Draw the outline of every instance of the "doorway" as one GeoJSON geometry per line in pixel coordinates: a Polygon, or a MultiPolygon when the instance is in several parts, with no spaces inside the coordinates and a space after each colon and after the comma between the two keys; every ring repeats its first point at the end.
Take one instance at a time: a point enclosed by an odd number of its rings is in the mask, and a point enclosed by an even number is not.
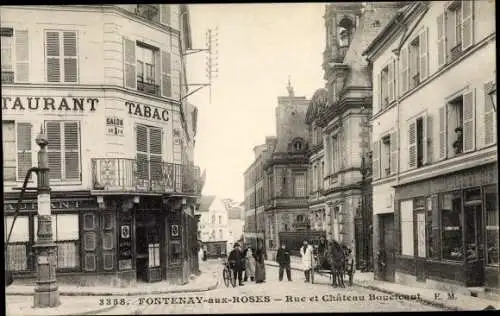
{"type": "Polygon", "coordinates": [[[161,223],[155,214],[136,214],[136,272],[137,280],[145,281],[148,282],[161,281],[160,249],[161,229],[161,223]]]}
{"type": "Polygon", "coordinates": [[[466,202],[464,206],[464,225],[465,227],[464,234],[466,282],[466,286],[483,286],[485,277],[484,264],[485,263],[484,256],[483,221],[483,213],[481,201],[476,201],[472,202],[466,202]]]}
{"type": "Polygon", "coordinates": [[[380,247],[379,258],[379,271],[380,278],[384,281],[391,282],[395,282],[395,243],[394,220],[394,214],[385,214],[379,215],[380,222],[379,222],[380,239],[379,243],[380,247]]]}

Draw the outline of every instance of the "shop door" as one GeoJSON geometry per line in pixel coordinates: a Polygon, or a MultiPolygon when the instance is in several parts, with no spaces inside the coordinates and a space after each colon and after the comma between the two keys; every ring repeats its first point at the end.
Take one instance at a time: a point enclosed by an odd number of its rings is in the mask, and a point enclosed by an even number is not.
{"type": "Polygon", "coordinates": [[[382,246],[381,249],[385,252],[383,255],[385,263],[384,267],[382,270],[381,276],[384,281],[393,282],[395,281],[395,247],[394,218],[394,214],[385,214],[380,216],[380,223],[381,241],[380,245],[382,246]]]}
{"type": "Polygon", "coordinates": [[[464,239],[466,278],[467,286],[484,286],[484,251],[483,226],[483,215],[482,206],[478,200],[478,203],[465,203],[464,210],[464,218],[465,234],[464,239]]]}

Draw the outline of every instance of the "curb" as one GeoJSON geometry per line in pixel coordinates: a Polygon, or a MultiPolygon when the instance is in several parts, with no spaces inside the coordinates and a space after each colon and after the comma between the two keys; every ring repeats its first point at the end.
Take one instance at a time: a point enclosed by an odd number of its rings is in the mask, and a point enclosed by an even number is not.
{"type": "MultiPolygon", "coordinates": [[[[438,301],[422,298],[416,301],[422,304],[428,305],[445,309],[452,311],[469,311],[464,309],[454,306],[447,305],[443,303],[437,302],[438,301]]],[[[388,294],[395,294],[406,295],[403,293],[389,290],[376,286],[364,284],[358,282],[353,279],[353,285],[354,285],[369,289],[374,290],[388,294]]],[[[278,265],[273,262],[270,262],[265,264],[267,265],[277,267],[278,265]]],[[[296,267],[291,267],[291,270],[302,271],[304,270],[296,267]]]]}
{"type": "MultiPolygon", "coordinates": [[[[160,290],[144,292],[100,292],[100,293],[85,291],[70,292],[60,291],[59,294],[61,296],[133,296],[142,295],[165,294],[190,293],[197,292],[206,292],[217,288],[219,281],[216,279],[215,283],[207,287],[191,289],[184,289],[164,290],[160,290]]],[[[33,294],[31,291],[30,293],[24,292],[11,292],[5,294],[11,296],[32,296],[33,294]]]]}

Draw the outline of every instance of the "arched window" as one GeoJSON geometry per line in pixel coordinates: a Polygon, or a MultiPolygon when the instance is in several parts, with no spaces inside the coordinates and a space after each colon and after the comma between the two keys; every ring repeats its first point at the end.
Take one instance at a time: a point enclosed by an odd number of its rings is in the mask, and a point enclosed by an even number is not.
{"type": "Polygon", "coordinates": [[[347,18],[349,17],[344,17],[340,22],[338,28],[338,33],[339,43],[340,47],[345,47],[350,45],[352,38],[352,37],[354,30],[354,24],[351,19],[347,18]]]}

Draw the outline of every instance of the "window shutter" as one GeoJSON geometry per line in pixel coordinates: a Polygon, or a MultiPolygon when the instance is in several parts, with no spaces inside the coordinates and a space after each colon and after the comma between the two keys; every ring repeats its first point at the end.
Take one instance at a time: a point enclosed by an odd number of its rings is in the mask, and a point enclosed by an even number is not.
{"type": "Polygon", "coordinates": [[[471,90],[463,95],[463,144],[464,152],[469,152],[475,150],[475,109],[474,90],[471,90]]]}
{"type": "Polygon", "coordinates": [[[438,50],[438,66],[440,67],[444,65],[446,60],[445,38],[445,19],[444,14],[445,13],[441,14],[437,17],[437,28],[438,50]]]}
{"type": "Polygon", "coordinates": [[[455,14],[452,13],[454,12],[445,11],[445,29],[444,27],[445,35],[445,46],[446,54],[448,54],[451,49],[455,47],[457,43],[456,32],[455,14]]]}
{"type": "Polygon", "coordinates": [[[171,56],[170,52],[162,51],[161,50],[162,59],[161,57],[162,67],[162,96],[167,97],[171,97],[172,95],[172,89],[171,68],[171,56]]]}
{"type": "Polygon", "coordinates": [[[401,90],[401,94],[402,94],[408,90],[408,49],[409,48],[405,47],[401,49],[400,62],[400,74],[401,90]]]}
{"type": "Polygon", "coordinates": [[[161,61],[161,54],[160,50],[156,50],[154,53],[154,72],[155,70],[154,77],[156,87],[155,91],[157,96],[161,95],[161,90],[160,92],[161,86],[161,76],[162,78],[161,64],[160,59],[161,61]]]}
{"type": "Polygon", "coordinates": [[[391,158],[389,169],[390,167],[390,174],[396,174],[397,172],[398,162],[399,158],[398,153],[398,135],[396,131],[395,131],[390,134],[390,160],[391,158]]]}
{"type": "Polygon", "coordinates": [[[17,126],[17,176],[18,180],[24,180],[27,172],[32,166],[32,128],[30,123],[18,123],[17,126]]]}
{"type": "Polygon", "coordinates": [[[148,150],[148,128],[143,125],[136,125],[136,138],[137,160],[137,171],[139,179],[149,179],[149,173],[148,150]]]}
{"type": "Polygon", "coordinates": [[[445,159],[447,155],[447,118],[446,105],[439,108],[439,159],[445,159]]]}
{"type": "Polygon", "coordinates": [[[78,74],[77,48],[77,39],[76,32],[63,32],[63,40],[64,62],[64,82],[77,82],[78,74]]]}
{"type": "Polygon", "coordinates": [[[162,170],[161,166],[162,162],[162,136],[161,129],[155,128],[150,128],[149,131],[150,132],[149,139],[150,144],[149,145],[150,153],[150,157],[151,179],[156,180],[161,180],[162,174],[162,170]]]}
{"type": "Polygon", "coordinates": [[[49,175],[49,179],[62,179],[62,153],[61,126],[60,122],[55,121],[51,121],[46,123],[46,127],[48,142],[47,149],[48,153],[49,175]]]}
{"type": "Polygon", "coordinates": [[[429,145],[428,138],[429,137],[428,130],[428,118],[429,118],[427,114],[424,114],[422,118],[422,152],[423,150],[422,155],[423,159],[422,160],[422,164],[425,165],[429,162],[428,151],[428,143],[429,145]]]}
{"type": "Polygon", "coordinates": [[[59,36],[59,32],[54,32],[48,31],[50,32],[46,32],[46,47],[47,69],[47,82],[60,82],[61,78],[60,59],[60,49],[59,36]]]}
{"type": "Polygon", "coordinates": [[[382,77],[382,73],[381,71],[378,75],[379,89],[379,94],[378,98],[379,110],[380,111],[384,108],[383,101],[383,88],[382,77]]]}
{"type": "Polygon", "coordinates": [[[429,62],[428,53],[428,29],[426,28],[419,36],[419,50],[420,65],[419,69],[420,75],[420,81],[422,81],[428,77],[428,66],[429,62]]]}
{"type": "Polygon", "coordinates": [[[432,141],[433,133],[433,123],[432,116],[428,115],[427,115],[423,118],[424,130],[424,141],[423,145],[424,151],[423,163],[428,164],[432,163],[433,158],[433,146],[434,146],[432,141]]]}
{"type": "Polygon", "coordinates": [[[126,88],[136,89],[137,84],[136,63],[137,63],[136,58],[136,42],[126,38],[123,39],[124,51],[124,84],[126,88]]]}
{"type": "Polygon", "coordinates": [[[64,122],[64,176],[65,179],[80,180],[80,151],[79,130],[79,126],[78,122],[64,122]]]}
{"type": "Polygon", "coordinates": [[[473,1],[467,0],[461,1],[462,9],[462,30],[462,50],[469,48],[473,43],[473,1]]]}
{"type": "Polygon", "coordinates": [[[394,99],[394,74],[395,76],[394,68],[394,64],[392,59],[391,59],[388,65],[388,95],[389,101],[393,101],[394,99]]]}
{"type": "Polygon", "coordinates": [[[409,123],[408,128],[408,132],[409,148],[408,146],[409,152],[409,161],[408,159],[410,169],[416,167],[417,157],[417,146],[416,123],[417,122],[413,121],[409,123]]]}
{"type": "Polygon", "coordinates": [[[378,140],[373,142],[373,147],[372,164],[373,164],[372,168],[373,178],[376,179],[380,178],[380,141],[378,140]]]}
{"type": "Polygon", "coordinates": [[[161,22],[162,24],[170,26],[171,22],[171,10],[170,5],[162,4],[161,7],[161,22]]]}
{"type": "Polygon", "coordinates": [[[15,37],[15,45],[16,49],[15,53],[16,59],[15,78],[15,82],[29,82],[29,38],[27,30],[16,30],[15,37]]]}
{"type": "Polygon", "coordinates": [[[490,86],[495,83],[492,82],[485,84],[484,89],[485,93],[484,108],[484,119],[483,123],[484,127],[484,143],[483,141],[484,146],[488,146],[495,143],[496,139],[496,133],[495,129],[496,125],[495,113],[491,98],[489,94],[488,94],[490,86]]]}

